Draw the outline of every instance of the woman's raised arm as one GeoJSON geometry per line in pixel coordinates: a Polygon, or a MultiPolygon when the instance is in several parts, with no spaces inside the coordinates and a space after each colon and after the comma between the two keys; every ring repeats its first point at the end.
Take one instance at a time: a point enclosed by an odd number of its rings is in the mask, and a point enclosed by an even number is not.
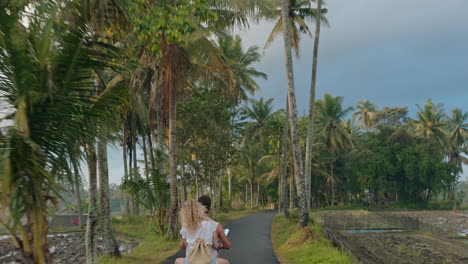
{"type": "Polygon", "coordinates": [[[221,224],[218,224],[217,227],[216,231],[221,242],[222,246],[221,248],[226,249],[230,249],[232,247],[231,243],[228,238],[224,232],[224,229],[221,224]]]}

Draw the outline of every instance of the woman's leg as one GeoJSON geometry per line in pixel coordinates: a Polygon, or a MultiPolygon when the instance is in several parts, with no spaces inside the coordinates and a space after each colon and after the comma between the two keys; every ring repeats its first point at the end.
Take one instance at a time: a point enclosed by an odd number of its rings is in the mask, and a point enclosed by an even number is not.
{"type": "Polygon", "coordinates": [[[217,264],[229,264],[231,263],[227,260],[222,258],[217,258],[217,264]]]}
{"type": "Polygon", "coordinates": [[[184,262],[184,258],[178,258],[177,260],[176,258],[175,264],[183,264],[184,262]]]}

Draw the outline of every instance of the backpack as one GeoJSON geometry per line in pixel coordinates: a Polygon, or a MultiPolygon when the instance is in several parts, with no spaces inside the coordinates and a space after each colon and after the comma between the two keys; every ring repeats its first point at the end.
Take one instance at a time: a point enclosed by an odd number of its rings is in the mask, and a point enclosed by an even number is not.
{"type": "Polygon", "coordinates": [[[212,260],[212,257],[209,251],[209,247],[202,238],[198,238],[195,242],[192,250],[187,257],[188,263],[191,264],[210,264],[212,260]]]}

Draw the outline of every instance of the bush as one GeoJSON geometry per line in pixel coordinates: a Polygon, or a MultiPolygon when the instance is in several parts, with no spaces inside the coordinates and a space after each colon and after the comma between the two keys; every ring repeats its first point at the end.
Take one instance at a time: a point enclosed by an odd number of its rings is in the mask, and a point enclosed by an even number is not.
{"type": "Polygon", "coordinates": [[[294,209],[289,210],[289,220],[293,222],[299,222],[299,210],[298,208],[294,208],[294,209]]]}
{"type": "MultiPolygon", "coordinates": [[[[453,209],[455,201],[456,200],[443,200],[441,201],[430,201],[428,207],[429,209],[433,209],[448,210],[453,209]]],[[[461,205],[459,201],[457,201],[457,207],[461,207],[459,206],[461,205]]]]}
{"type": "MultiPolygon", "coordinates": [[[[231,208],[235,210],[245,210],[246,208],[245,204],[242,202],[236,201],[234,201],[230,203],[231,204],[231,208]]],[[[228,205],[229,203],[229,202],[227,203],[228,205]]]]}

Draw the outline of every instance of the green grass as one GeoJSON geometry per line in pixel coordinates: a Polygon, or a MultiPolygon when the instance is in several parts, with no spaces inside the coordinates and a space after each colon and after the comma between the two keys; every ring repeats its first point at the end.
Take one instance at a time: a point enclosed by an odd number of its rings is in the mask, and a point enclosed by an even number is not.
{"type": "MultiPolygon", "coordinates": [[[[156,234],[148,229],[148,219],[140,217],[133,217],[131,218],[114,218],[113,227],[118,234],[135,237],[141,244],[130,253],[125,255],[120,258],[105,256],[101,257],[99,263],[102,264],[156,264],[160,263],[168,257],[176,253],[179,249],[179,240],[168,240],[161,236],[156,234]]],[[[244,210],[234,210],[227,212],[219,213],[216,220],[224,225],[225,224],[231,221],[258,211],[258,209],[248,209],[244,210]]]]}
{"type": "Polygon", "coordinates": [[[110,264],[122,264],[126,263],[130,264],[145,263],[159,263],[168,257],[174,254],[178,249],[178,241],[169,241],[160,236],[152,235],[148,235],[140,242],[144,243],[134,249],[131,253],[120,258],[112,257],[107,256],[101,257],[99,263],[110,264]]]}
{"type": "Polygon", "coordinates": [[[303,228],[299,228],[295,218],[287,219],[283,216],[275,216],[273,220],[272,229],[272,241],[275,252],[282,264],[327,264],[331,263],[348,264],[354,263],[348,254],[337,249],[326,239],[321,234],[320,228],[317,226],[310,226],[303,228]]]}

